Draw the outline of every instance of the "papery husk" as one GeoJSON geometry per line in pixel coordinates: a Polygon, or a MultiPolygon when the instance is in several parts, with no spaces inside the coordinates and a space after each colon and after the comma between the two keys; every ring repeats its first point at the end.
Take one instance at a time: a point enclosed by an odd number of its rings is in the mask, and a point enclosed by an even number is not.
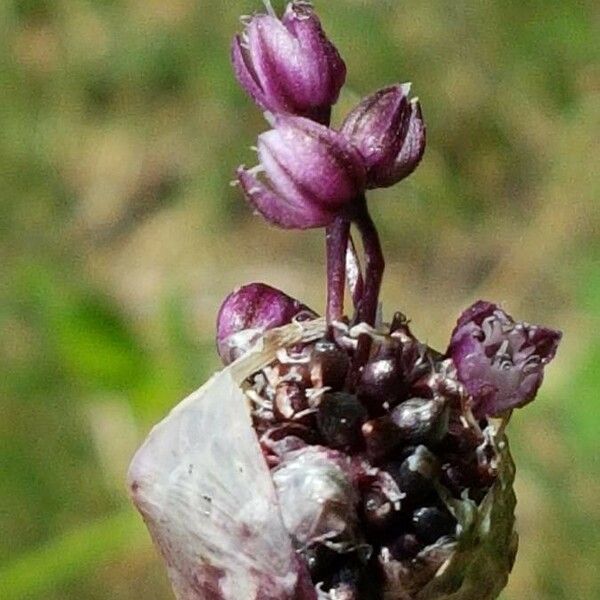
{"type": "Polygon", "coordinates": [[[154,427],[132,460],[128,474],[130,494],[164,560],[175,595],[180,600],[316,600],[316,592],[304,567],[298,558],[283,523],[270,473],[253,429],[248,401],[240,386],[246,378],[273,361],[279,348],[316,339],[323,335],[325,323],[321,320],[302,325],[292,325],[270,332],[261,339],[254,349],[212,377],[208,382],[177,405],[165,419],[154,427]]]}
{"type": "MultiPolygon", "coordinates": [[[[152,537],[166,564],[176,597],[180,600],[316,600],[317,595],[304,568],[299,562],[282,521],[272,480],[251,423],[248,401],[242,390],[243,381],[273,362],[279,350],[300,343],[309,343],[324,336],[326,328],[323,318],[308,322],[296,323],[266,332],[252,350],[218,373],[206,384],[176,406],[166,418],[154,428],[132,461],[128,476],[132,500],[144,518],[152,537]]],[[[506,584],[517,551],[517,537],[513,530],[516,499],[513,489],[514,466],[502,428],[492,423],[486,432],[497,449],[498,478],[479,506],[467,499],[456,500],[441,488],[441,493],[459,523],[459,539],[425,548],[414,561],[403,563],[389,560],[382,565],[390,583],[385,590],[385,600],[490,600],[497,597],[506,584]]]]}
{"type": "Polygon", "coordinates": [[[507,438],[500,423],[491,423],[485,432],[496,449],[498,474],[495,482],[479,506],[467,497],[461,500],[454,499],[441,485],[439,491],[447,505],[458,521],[458,535],[456,541],[448,542],[441,541],[424,549],[415,560],[404,563],[389,561],[381,566],[394,577],[394,581],[388,585],[384,595],[385,600],[494,600],[506,585],[513,566],[518,546],[518,536],[514,530],[516,498],[513,487],[515,474],[515,468],[510,452],[507,438]]]}

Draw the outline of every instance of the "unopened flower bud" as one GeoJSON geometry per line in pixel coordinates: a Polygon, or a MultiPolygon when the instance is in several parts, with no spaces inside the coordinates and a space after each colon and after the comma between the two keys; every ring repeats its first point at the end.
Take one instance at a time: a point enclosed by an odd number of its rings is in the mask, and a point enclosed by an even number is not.
{"type": "Polygon", "coordinates": [[[365,188],[365,170],[362,158],[357,150],[339,133],[305,118],[278,116],[273,129],[259,136],[258,151],[260,166],[253,169],[239,168],[237,174],[239,182],[249,202],[265,219],[280,227],[290,229],[305,229],[325,226],[331,223],[336,216],[363,193],[365,188]],[[264,182],[257,176],[260,171],[264,171],[267,178],[264,182]]]}
{"type": "Polygon", "coordinates": [[[425,127],[419,102],[415,99],[409,100],[410,84],[402,84],[381,89],[363,100],[347,117],[340,131],[360,150],[367,166],[367,187],[372,188],[389,187],[408,176],[417,167],[424,153],[426,141],[425,127]]]}
{"type": "Polygon", "coordinates": [[[462,314],[452,335],[448,353],[456,365],[459,380],[464,384],[472,398],[475,417],[498,416],[508,410],[521,407],[533,400],[543,380],[544,368],[554,357],[562,335],[560,331],[516,321],[495,304],[480,300],[462,314]]]}
{"type": "Polygon", "coordinates": [[[313,318],[317,315],[304,305],[279,290],[262,283],[253,283],[241,287],[230,294],[222,304],[217,319],[217,345],[219,354],[224,363],[228,364],[245,352],[250,349],[256,338],[267,330],[288,324],[296,317],[304,315],[308,318],[313,318]]]}
{"type": "Polygon", "coordinates": [[[232,50],[232,59],[237,79],[258,105],[267,111],[275,113],[287,113],[307,117],[324,124],[329,124],[331,107],[337,100],[346,76],[346,67],[338,52],[323,31],[319,19],[308,2],[295,2],[289,3],[281,20],[274,15],[258,14],[249,19],[244,32],[234,38],[232,50]]]}

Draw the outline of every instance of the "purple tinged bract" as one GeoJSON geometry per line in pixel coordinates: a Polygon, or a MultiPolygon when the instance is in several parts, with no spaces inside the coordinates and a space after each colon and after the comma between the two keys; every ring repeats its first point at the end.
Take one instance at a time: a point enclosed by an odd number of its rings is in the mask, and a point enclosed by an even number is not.
{"type": "Polygon", "coordinates": [[[533,400],[543,380],[544,368],[554,357],[562,335],[560,331],[516,321],[494,303],[479,301],[462,313],[452,335],[448,353],[456,365],[459,380],[464,384],[473,401],[473,412],[477,418],[498,416],[506,411],[523,406],[533,400]]]}
{"type": "Polygon", "coordinates": [[[224,363],[228,364],[246,351],[250,349],[257,336],[267,330],[288,324],[296,317],[314,318],[318,316],[311,309],[277,289],[262,283],[252,283],[241,287],[230,294],[224,301],[219,311],[217,319],[217,345],[219,354],[224,363]]]}
{"type": "Polygon", "coordinates": [[[244,32],[234,38],[232,49],[232,59],[236,76],[240,84],[262,109],[275,113],[287,113],[307,117],[324,124],[329,124],[331,107],[337,100],[346,76],[346,67],[338,52],[325,35],[318,18],[309,2],[295,1],[288,5],[281,20],[270,14],[258,14],[248,19],[244,32]]]}
{"type": "Polygon", "coordinates": [[[372,188],[390,187],[411,174],[418,165],[424,153],[426,142],[426,130],[418,100],[409,98],[410,84],[406,83],[384,88],[365,98],[348,116],[342,126],[341,131],[361,152],[367,168],[367,187],[372,188]]]}
{"type": "Polygon", "coordinates": [[[305,229],[326,226],[345,208],[364,193],[366,181],[365,167],[359,152],[339,133],[303,117],[278,116],[273,129],[259,136],[258,143],[258,153],[260,164],[252,169],[239,168],[237,173],[239,182],[248,200],[262,216],[275,225],[289,229],[305,229]],[[258,174],[264,171],[267,181],[259,179],[258,174]]]}

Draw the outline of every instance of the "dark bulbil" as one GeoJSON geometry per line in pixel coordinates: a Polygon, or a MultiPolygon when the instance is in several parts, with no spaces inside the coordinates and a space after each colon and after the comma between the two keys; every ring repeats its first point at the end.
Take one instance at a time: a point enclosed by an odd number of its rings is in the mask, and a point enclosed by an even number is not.
{"type": "Polygon", "coordinates": [[[408,444],[435,444],[441,441],[448,431],[449,409],[443,397],[430,400],[421,398],[413,398],[402,403],[391,412],[391,419],[398,429],[399,436],[408,444]]]}
{"type": "Polygon", "coordinates": [[[322,398],[317,411],[317,422],[318,428],[323,438],[330,447],[338,449],[355,449],[361,445],[361,427],[368,416],[367,411],[355,395],[343,392],[325,393],[322,398]]]}
{"type": "Polygon", "coordinates": [[[388,545],[388,549],[395,560],[402,561],[414,558],[423,547],[423,543],[419,540],[415,534],[411,533],[407,533],[401,535],[388,545]]]}
{"type": "Polygon", "coordinates": [[[370,460],[374,464],[379,464],[385,460],[401,443],[402,439],[399,434],[399,429],[388,415],[365,422],[362,428],[362,434],[365,442],[366,452],[370,460]]]}
{"type": "Polygon", "coordinates": [[[399,396],[402,389],[402,375],[396,357],[392,357],[380,358],[367,363],[364,368],[357,388],[357,392],[362,402],[366,404],[372,411],[382,412],[384,403],[392,407],[400,400],[399,396]]]}
{"type": "Polygon", "coordinates": [[[405,503],[413,505],[430,497],[435,493],[434,484],[439,472],[439,461],[432,452],[428,450],[426,446],[420,445],[406,458],[400,462],[393,462],[386,465],[385,469],[393,478],[401,492],[406,495],[405,503]]]}
{"type": "Polygon", "coordinates": [[[344,561],[344,555],[321,542],[317,542],[310,545],[302,552],[313,581],[320,582],[330,577],[333,572],[340,568],[344,561]]]}
{"type": "Polygon", "coordinates": [[[456,521],[448,511],[434,506],[417,508],[413,513],[411,521],[418,539],[425,544],[432,544],[442,537],[455,534],[456,521]]]}
{"type": "Polygon", "coordinates": [[[328,387],[334,390],[339,390],[343,388],[347,377],[349,366],[349,358],[347,353],[343,350],[334,342],[322,340],[316,343],[311,354],[311,379],[313,387],[320,388],[328,387]]]}

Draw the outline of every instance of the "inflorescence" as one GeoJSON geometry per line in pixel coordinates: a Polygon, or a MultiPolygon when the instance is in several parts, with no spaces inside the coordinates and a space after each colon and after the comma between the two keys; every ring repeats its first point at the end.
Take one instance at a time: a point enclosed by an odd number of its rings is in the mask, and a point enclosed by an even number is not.
{"type": "MultiPolygon", "coordinates": [[[[490,418],[508,419],[512,410],[532,401],[542,381],[544,367],[554,356],[562,334],[554,330],[515,321],[494,303],[478,301],[461,315],[445,352],[438,352],[416,339],[402,313],[385,325],[378,316],[378,300],[384,265],[378,233],[368,211],[366,190],[393,186],[415,171],[425,152],[426,130],[419,100],[411,97],[409,82],[387,86],[364,98],[336,130],[330,126],[331,113],[346,79],[346,65],[325,33],[310,3],[293,1],[279,20],[269,3],[267,12],[244,19],[244,31],[233,40],[232,60],[239,83],[264,112],[271,129],[258,137],[258,166],[238,168],[237,179],[248,201],[270,224],[287,229],[327,228],[327,335],[320,341],[281,351],[277,361],[248,380],[246,392],[252,407],[253,423],[273,479],[285,525],[319,595],[324,598],[354,600],[393,596],[396,588],[415,594],[457,545],[457,520],[448,507],[448,496],[480,504],[497,478],[498,452],[488,428],[490,418]],[[350,232],[353,223],[361,236],[365,259],[364,274],[350,232]],[[347,281],[355,310],[350,318],[344,315],[344,294],[347,281]]],[[[266,330],[315,317],[317,313],[280,291],[257,282],[238,289],[226,299],[219,313],[217,338],[220,355],[226,365],[247,351],[266,330]]]]}

